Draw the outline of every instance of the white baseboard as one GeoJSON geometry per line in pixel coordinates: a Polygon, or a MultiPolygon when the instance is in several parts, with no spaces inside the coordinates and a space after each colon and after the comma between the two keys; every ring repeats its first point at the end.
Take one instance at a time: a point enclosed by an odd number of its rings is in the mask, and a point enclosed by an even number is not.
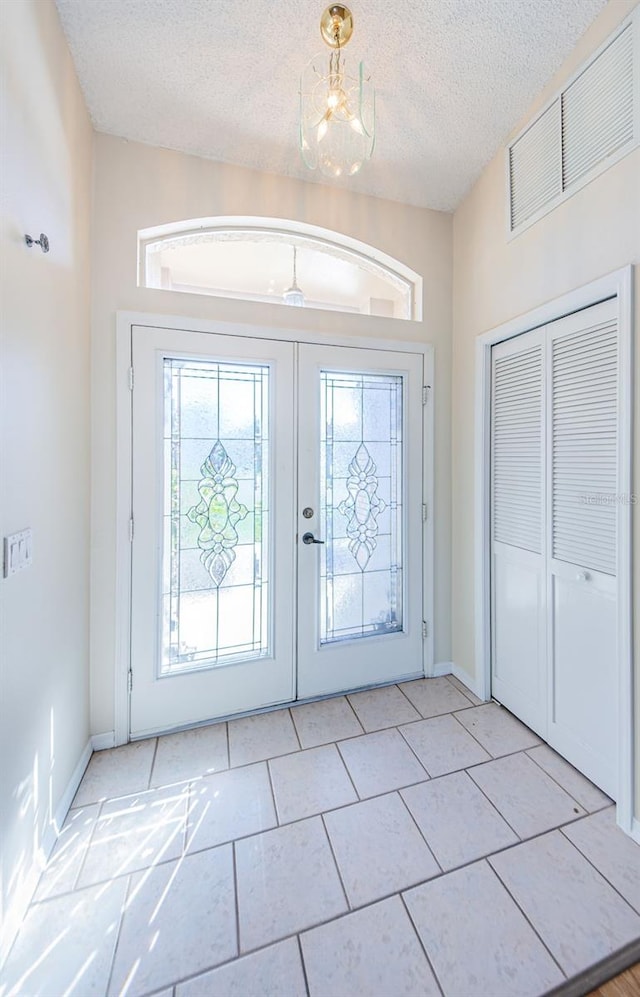
{"type": "Polygon", "coordinates": [[[100,734],[92,735],[91,740],[93,751],[100,751],[115,747],[115,731],[110,731],[100,734]]]}
{"type": "Polygon", "coordinates": [[[452,662],[451,673],[464,685],[479,698],[484,701],[485,700],[484,691],[481,687],[480,681],[473,678],[464,670],[452,662]]]}
{"type": "Polygon", "coordinates": [[[438,662],[434,664],[432,673],[432,677],[436,677],[445,676],[451,674],[453,670],[453,663],[449,661],[443,662],[438,662]]]}
{"type": "Polygon", "coordinates": [[[53,843],[54,845],[76,793],[93,752],[92,740],[90,739],[85,746],[77,765],[56,809],[53,822],[55,829],[53,843]]]}
{"type": "Polygon", "coordinates": [[[634,817],[632,821],[631,831],[629,832],[631,837],[638,843],[640,844],[640,820],[634,817]]]}
{"type": "Polygon", "coordinates": [[[42,871],[54,847],[69,809],[93,752],[91,740],[85,746],[79,760],[51,818],[44,830],[30,870],[6,913],[0,934],[0,967],[4,963],[36,890],[42,871]]]}

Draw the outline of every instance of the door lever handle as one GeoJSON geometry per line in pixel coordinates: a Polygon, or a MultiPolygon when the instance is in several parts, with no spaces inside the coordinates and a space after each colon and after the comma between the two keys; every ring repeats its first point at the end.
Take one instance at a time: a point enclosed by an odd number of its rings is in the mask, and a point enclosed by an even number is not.
{"type": "Polygon", "coordinates": [[[315,538],[312,532],[307,532],[302,535],[302,540],[305,545],[314,544],[324,544],[324,541],[315,538]]]}

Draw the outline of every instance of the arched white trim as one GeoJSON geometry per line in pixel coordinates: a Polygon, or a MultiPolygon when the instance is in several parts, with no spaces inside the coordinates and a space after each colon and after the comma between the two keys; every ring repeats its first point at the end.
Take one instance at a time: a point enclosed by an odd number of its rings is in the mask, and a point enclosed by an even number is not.
{"type": "Polygon", "coordinates": [[[173,237],[183,243],[185,237],[193,236],[195,240],[210,233],[223,234],[230,238],[259,233],[271,236],[283,236],[291,244],[314,244],[339,257],[371,271],[409,290],[411,297],[411,319],[420,321],[422,317],[422,276],[403,263],[375,247],[339,232],[322,227],[288,219],[257,216],[245,216],[235,215],[189,219],[146,228],[138,231],[139,286],[145,286],[145,265],[147,249],[155,243],[165,243],[173,237]]]}

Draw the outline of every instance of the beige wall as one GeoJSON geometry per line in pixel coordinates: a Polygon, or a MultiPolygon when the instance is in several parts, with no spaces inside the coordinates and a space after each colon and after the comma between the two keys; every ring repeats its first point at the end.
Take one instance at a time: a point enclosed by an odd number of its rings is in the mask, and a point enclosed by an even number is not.
{"type": "MultiPolygon", "coordinates": [[[[474,341],[478,335],[594,279],[630,263],[640,264],[640,150],[635,151],[512,241],[507,242],[507,202],[503,148],[489,165],[454,215],[453,371],[452,392],[452,530],[453,544],[452,625],[454,662],[475,678],[474,647],[474,341]]],[[[637,4],[626,0],[612,0],[581,40],[568,60],[517,128],[514,134],[637,4]]],[[[640,495],[640,350],[636,350],[635,433],[635,494],[640,495]]],[[[640,592],[640,503],[634,509],[635,557],[635,593],[640,592]]],[[[640,663],[640,605],[636,595],[635,638],[635,660],[640,663]]],[[[636,266],[636,329],[640,329],[640,267],[636,266]]]]}
{"type": "Polygon", "coordinates": [[[33,567],[0,582],[0,824],[3,931],[1,946],[5,946],[37,875],[39,858],[53,840],[53,818],[88,741],[89,319],[89,216],[92,132],[54,4],[24,0],[0,5],[1,118],[2,176],[0,247],[1,350],[0,369],[0,515],[2,535],[30,526],[33,530],[33,567]],[[37,237],[43,229],[52,241],[49,256],[24,246],[25,231],[37,237]]]}
{"type": "Polygon", "coordinates": [[[96,135],[92,262],[93,266],[92,303],[92,507],[91,724],[93,733],[104,734],[114,729],[115,605],[115,311],[131,310],[251,323],[278,329],[326,332],[328,336],[374,337],[434,344],[436,361],[436,566],[435,661],[450,661],[450,363],[452,271],[451,215],[411,207],[340,190],[222,164],[103,135],[96,135]],[[424,320],[420,323],[358,315],[298,309],[138,288],[136,284],[136,230],[183,219],[235,214],[280,217],[323,226],[371,244],[408,265],[424,276],[424,320]]]}

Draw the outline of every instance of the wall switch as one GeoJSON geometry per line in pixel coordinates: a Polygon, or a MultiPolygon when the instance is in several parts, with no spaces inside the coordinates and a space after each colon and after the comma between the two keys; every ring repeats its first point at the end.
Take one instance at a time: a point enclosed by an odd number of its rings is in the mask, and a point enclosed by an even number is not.
{"type": "Polygon", "coordinates": [[[32,529],[26,529],[17,533],[8,536],[4,538],[4,576],[5,578],[25,568],[29,567],[32,563],[32,529]]]}

